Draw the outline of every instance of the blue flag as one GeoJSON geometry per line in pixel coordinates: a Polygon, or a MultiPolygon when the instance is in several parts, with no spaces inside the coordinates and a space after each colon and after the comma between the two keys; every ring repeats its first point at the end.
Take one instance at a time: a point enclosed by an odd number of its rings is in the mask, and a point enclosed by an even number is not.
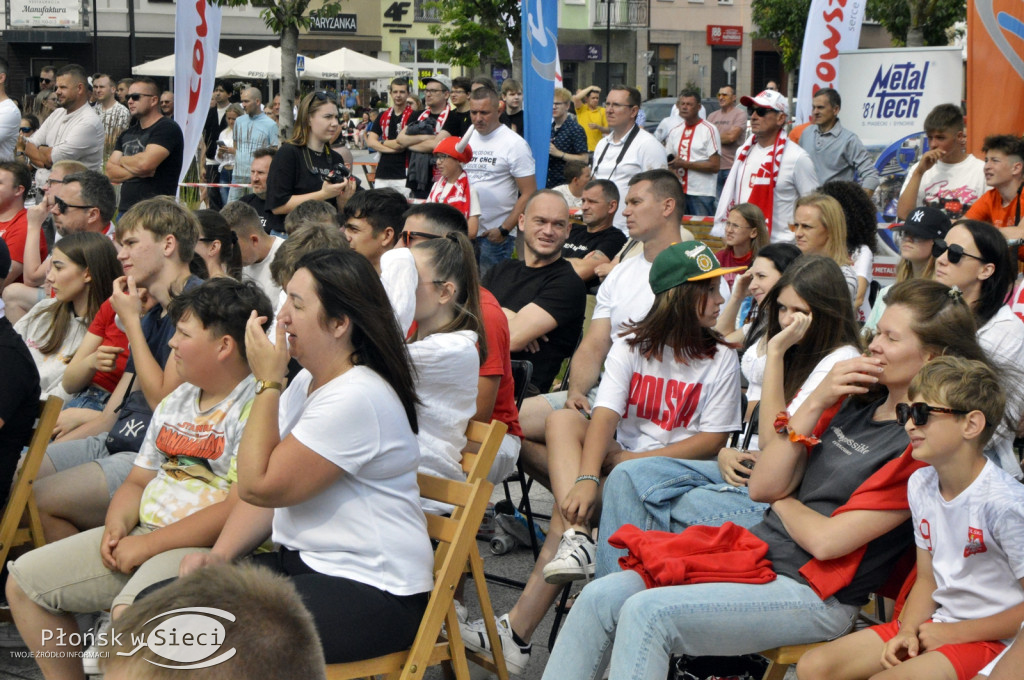
{"type": "Polygon", "coordinates": [[[551,134],[553,96],[558,68],[557,31],[557,0],[523,0],[522,5],[522,45],[524,81],[524,117],[525,137],[535,159],[537,186],[542,187],[546,184],[551,134]]]}

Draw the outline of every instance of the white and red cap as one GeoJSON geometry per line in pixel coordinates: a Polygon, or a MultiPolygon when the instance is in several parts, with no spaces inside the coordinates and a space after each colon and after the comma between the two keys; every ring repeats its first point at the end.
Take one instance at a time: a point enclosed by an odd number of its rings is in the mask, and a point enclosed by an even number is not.
{"type": "Polygon", "coordinates": [[[743,107],[764,107],[773,109],[781,113],[787,113],[788,107],[786,98],[779,92],[772,90],[764,90],[754,97],[746,96],[741,97],[740,102],[743,107]]]}

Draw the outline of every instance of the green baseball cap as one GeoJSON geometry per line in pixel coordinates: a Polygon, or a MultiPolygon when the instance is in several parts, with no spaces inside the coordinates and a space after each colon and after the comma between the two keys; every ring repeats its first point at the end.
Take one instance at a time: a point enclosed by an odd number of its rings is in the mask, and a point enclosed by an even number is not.
{"type": "Polygon", "coordinates": [[[691,241],[682,243],[676,243],[668,247],[655,258],[649,276],[650,285],[655,295],[687,282],[704,280],[730,273],[744,271],[747,267],[722,267],[714,253],[706,244],[698,241],[691,241]]]}

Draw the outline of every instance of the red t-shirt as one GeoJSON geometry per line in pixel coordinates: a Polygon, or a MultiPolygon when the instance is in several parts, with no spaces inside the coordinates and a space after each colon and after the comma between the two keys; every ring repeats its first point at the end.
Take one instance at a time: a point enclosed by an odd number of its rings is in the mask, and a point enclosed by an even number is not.
{"type": "MultiPolygon", "coordinates": [[[[13,262],[23,263],[27,228],[27,211],[23,208],[10,221],[0,221],[0,236],[7,244],[13,262]]],[[[40,254],[40,261],[44,261],[47,255],[46,239],[40,238],[39,246],[40,254]]],[[[22,276],[14,282],[22,282],[22,276]]]]}
{"type": "MultiPolygon", "coordinates": [[[[742,266],[749,267],[753,258],[753,251],[748,252],[746,256],[740,257],[735,256],[731,247],[727,247],[717,252],[716,256],[722,267],[727,267],[742,266]]],[[[724,277],[730,289],[732,289],[735,278],[741,272],[733,272],[735,273],[725,274],[724,277]]]]}
{"type": "Polygon", "coordinates": [[[116,315],[108,298],[101,306],[89,327],[88,332],[101,338],[101,345],[122,347],[126,350],[117,357],[115,370],[111,372],[96,371],[91,383],[98,387],[112,393],[123,375],[129,355],[128,347],[129,343],[126,334],[117,327],[115,321],[116,315]]]}
{"type": "Polygon", "coordinates": [[[479,372],[479,376],[501,376],[500,382],[493,411],[492,418],[504,423],[508,426],[508,433],[519,437],[523,436],[519,421],[514,395],[514,387],[510,359],[510,334],[507,319],[495,297],[487,289],[480,287],[480,303],[487,343],[488,355],[479,372]]]}

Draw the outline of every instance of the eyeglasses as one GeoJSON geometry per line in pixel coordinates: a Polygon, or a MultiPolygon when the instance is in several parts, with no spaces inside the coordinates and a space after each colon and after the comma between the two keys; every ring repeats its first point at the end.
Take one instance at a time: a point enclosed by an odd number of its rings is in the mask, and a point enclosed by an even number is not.
{"type": "Polygon", "coordinates": [[[126,99],[130,101],[139,101],[143,97],[159,97],[155,94],[131,93],[126,95],[126,99]]]}
{"type": "Polygon", "coordinates": [[[69,204],[60,198],[55,198],[55,205],[58,213],[63,214],[70,208],[83,209],[90,209],[96,206],[86,205],[77,205],[69,204]]]}
{"type": "Polygon", "coordinates": [[[44,188],[48,188],[54,184],[65,184],[67,180],[61,179],[56,179],[48,178],[44,183],[44,188]]]}
{"type": "Polygon", "coordinates": [[[433,156],[434,161],[440,161],[445,159],[450,158],[450,156],[446,154],[438,153],[434,153],[433,156]]]}
{"type": "Polygon", "coordinates": [[[631,108],[632,105],[625,103],[621,103],[607,102],[603,103],[605,108],[631,108]]]}
{"type": "Polygon", "coordinates": [[[423,232],[409,231],[403,231],[401,237],[403,244],[408,248],[411,244],[412,239],[422,239],[427,240],[443,238],[441,235],[423,232]]]}
{"type": "Polygon", "coordinates": [[[424,92],[434,94],[440,93],[444,92],[444,89],[440,88],[426,88],[425,87],[424,92]]]}
{"type": "Polygon", "coordinates": [[[313,93],[315,100],[323,102],[327,101],[336,102],[338,97],[333,93],[324,91],[318,91],[313,93]]]}
{"type": "Polygon", "coordinates": [[[32,127],[20,127],[19,130],[23,133],[28,133],[32,131],[32,127]]]}
{"type": "Polygon", "coordinates": [[[569,102],[563,101],[554,101],[552,106],[566,106],[566,108],[569,104],[569,102]]]}
{"type": "Polygon", "coordinates": [[[934,413],[954,415],[967,415],[969,411],[933,406],[923,402],[916,402],[911,404],[905,403],[898,403],[896,406],[896,420],[899,425],[905,425],[908,421],[912,420],[915,426],[920,427],[925,425],[928,421],[930,414],[934,413]]]}
{"type": "Polygon", "coordinates": [[[767,107],[748,107],[748,112],[750,116],[755,114],[761,117],[765,116],[769,113],[778,113],[775,109],[767,107]]]}
{"type": "Polygon", "coordinates": [[[958,264],[964,256],[970,257],[983,263],[987,262],[984,258],[965,252],[962,246],[957,244],[948,245],[944,240],[937,239],[933,242],[932,251],[932,256],[937,259],[944,253],[947,253],[947,258],[950,264],[958,264]]]}

